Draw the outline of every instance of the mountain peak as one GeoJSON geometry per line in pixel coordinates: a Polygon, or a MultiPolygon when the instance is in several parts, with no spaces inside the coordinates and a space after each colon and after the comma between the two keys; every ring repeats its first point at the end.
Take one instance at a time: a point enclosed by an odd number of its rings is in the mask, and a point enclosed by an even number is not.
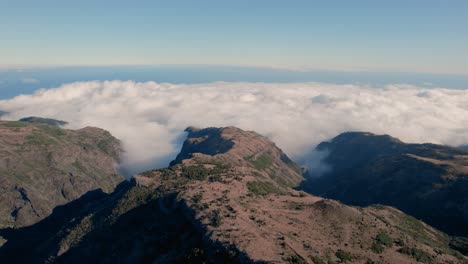
{"type": "Polygon", "coordinates": [[[181,151],[170,165],[173,166],[181,163],[185,160],[191,159],[195,157],[214,158],[225,163],[242,167],[250,167],[266,172],[273,177],[278,179],[284,184],[288,186],[293,186],[297,185],[303,180],[300,167],[290,160],[285,153],[267,138],[253,131],[245,131],[236,127],[229,126],[217,128],[213,127],[201,129],[190,127],[186,129],[189,133],[182,147],[181,151]]]}
{"type": "Polygon", "coordinates": [[[362,132],[353,131],[349,132],[344,132],[333,138],[330,142],[336,144],[340,143],[353,144],[358,144],[362,143],[371,144],[399,144],[403,142],[398,139],[385,134],[383,135],[379,135],[368,132],[362,132]]]}

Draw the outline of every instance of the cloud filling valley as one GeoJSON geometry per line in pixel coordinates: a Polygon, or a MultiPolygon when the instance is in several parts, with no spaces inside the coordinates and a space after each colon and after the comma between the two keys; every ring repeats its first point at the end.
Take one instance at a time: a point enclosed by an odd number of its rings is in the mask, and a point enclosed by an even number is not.
{"type": "Polygon", "coordinates": [[[361,85],[344,85],[320,83],[240,83],[174,84],[150,82],[116,81],[91,81],[65,84],[57,88],[40,90],[30,95],[22,95],[0,102],[0,109],[9,113],[1,118],[14,120],[28,116],[38,116],[59,119],[69,122],[68,128],[74,129],[90,126],[105,128],[122,141],[125,150],[123,167],[131,174],[168,165],[178,152],[184,139],[184,129],[188,126],[206,127],[211,126],[236,126],[246,130],[253,130],[270,138],[292,158],[308,165],[307,155],[319,143],[346,131],[366,131],[379,134],[389,134],[406,142],[430,142],[456,146],[468,143],[468,90],[455,90],[440,88],[429,89],[408,85],[388,85],[384,87],[373,87],[361,85]]]}

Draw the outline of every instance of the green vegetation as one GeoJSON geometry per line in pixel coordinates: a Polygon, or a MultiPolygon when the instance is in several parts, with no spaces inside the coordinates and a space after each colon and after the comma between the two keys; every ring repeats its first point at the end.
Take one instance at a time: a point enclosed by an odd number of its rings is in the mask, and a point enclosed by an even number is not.
{"type": "Polygon", "coordinates": [[[208,179],[209,182],[221,182],[222,180],[222,179],[221,175],[217,174],[216,175],[210,176],[208,179]]]}
{"type": "Polygon", "coordinates": [[[110,154],[114,154],[112,149],[113,139],[111,138],[106,138],[108,139],[104,139],[98,142],[97,147],[102,151],[105,153],[110,154]]]}
{"type": "Polygon", "coordinates": [[[159,192],[150,188],[137,186],[139,187],[134,187],[127,191],[122,198],[118,201],[117,205],[113,208],[111,214],[108,218],[109,223],[112,224],[122,215],[133,209],[138,206],[148,203],[148,202],[157,198],[161,196],[161,192],[159,192]]]}
{"type": "Polygon", "coordinates": [[[326,262],[319,257],[317,256],[312,256],[311,258],[313,263],[316,264],[326,264],[326,262]]]}
{"type": "Polygon", "coordinates": [[[203,194],[199,193],[195,195],[191,198],[191,201],[196,204],[198,204],[202,199],[202,195],[203,194]]]}
{"type": "Polygon", "coordinates": [[[406,246],[397,251],[401,252],[400,253],[408,255],[412,257],[418,261],[418,262],[427,263],[432,263],[433,261],[433,257],[426,252],[425,251],[412,247],[408,247],[406,246]]]}
{"type": "Polygon", "coordinates": [[[401,219],[398,228],[404,233],[420,242],[432,247],[439,247],[446,248],[449,242],[449,237],[442,233],[429,233],[423,224],[423,223],[411,216],[401,213],[400,218],[401,219]]]}
{"type": "Polygon", "coordinates": [[[261,195],[262,196],[270,194],[284,194],[284,191],[279,188],[273,184],[269,182],[255,181],[250,181],[252,182],[247,182],[247,187],[250,193],[257,195],[261,195]]]}
{"type": "Polygon", "coordinates": [[[308,263],[302,259],[302,258],[297,255],[289,255],[285,260],[289,263],[299,264],[303,264],[308,263]]]}
{"type": "Polygon", "coordinates": [[[159,172],[162,178],[166,180],[172,178],[176,176],[176,174],[173,167],[169,167],[171,168],[165,168],[154,170],[149,171],[141,173],[144,176],[148,177],[152,177],[155,173],[159,172]]]}
{"type": "Polygon", "coordinates": [[[187,167],[183,167],[182,170],[182,176],[191,180],[206,180],[207,176],[210,175],[211,170],[206,168],[203,166],[189,166],[187,167]]]}
{"type": "Polygon", "coordinates": [[[7,127],[17,128],[20,127],[24,127],[28,126],[28,124],[23,122],[17,121],[12,121],[8,122],[2,123],[2,126],[7,127]]]}
{"type": "Polygon", "coordinates": [[[393,244],[393,240],[385,231],[382,231],[376,236],[375,240],[380,244],[387,247],[392,245],[393,244]]]}
{"type": "Polygon", "coordinates": [[[405,246],[406,244],[405,240],[401,238],[397,238],[399,239],[395,240],[395,244],[398,246],[405,246]]]}
{"type": "Polygon", "coordinates": [[[45,125],[41,125],[37,127],[47,134],[51,135],[52,136],[62,136],[66,135],[65,131],[62,129],[58,127],[54,126],[45,125]]]}
{"type": "Polygon", "coordinates": [[[216,209],[211,213],[210,221],[211,225],[215,227],[219,227],[220,226],[222,221],[221,220],[220,210],[216,209]]]}
{"type": "Polygon", "coordinates": [[[227,166],[220,165],[216,165],[216,166],[210,169],[205,167],[204,165],[198,165],[196,166],[186,166],[182,167],[182,176],[188,179],[193,180],[206,180],[210,175],[210,181],[214,182],[215,181],[221,181],[221,178],[219,174],[226,172],[227,168],[227,166]]]}
{"type": "Polygon", "coordinates": [[[375,240],[372,245],[371,248],[371,250],[375,253],[379,254],[383,252],[384,250],[384,246],[387,247],[392,246],[393,242],[393,239],[389,236],[387,232],[383,231],[381,231],[375,238],[375,240]]]}
{"type": "Polygon", "coordinates": [[[339,258],[342,263],[346,263],[346,262],[354,260],[353,259],[353,257],[351,253],[344,251],[340,249],[338,249],[338,250],[335,254],[336,257],[339,258]]]}
{"type": "Polygon", "coordinates": [[[27,136],[26,139],[27,140],[26,142],[27,144],[36,145],[50,145],[55,143],[55,141],[51,138],[41,133],[37,132],[33,132],[32,134],[27,136]]]}
{"type": "Polygon", "coordinates": [[[68,248],[79,243],[84,237],[93,227],[93,223],[92,219],[93,215],[86,215],[77,225],[70,229],[67,229],[68,233],[65,238],[61,241],[59,247],[63,249],[64,248],[68,248]]]}
{"type": "Polygon", "coordinates": [[[371,247],[371,250],[375,253],[379,254],[383,252],[384,251],[384,247],[381,244],[374,242],[371,247]]]}
{"type": "Polygon", "coordinates": [[[255,158],[254,154],[253,156],[246,157],[245,160],[249,161],[254,167],[255,168],[259,170],[263,170],[271,166],[273,162],[273,161],[272,157],[268,154],[266,153],[264,153],[259,156],[260,157],[255,158]]]}

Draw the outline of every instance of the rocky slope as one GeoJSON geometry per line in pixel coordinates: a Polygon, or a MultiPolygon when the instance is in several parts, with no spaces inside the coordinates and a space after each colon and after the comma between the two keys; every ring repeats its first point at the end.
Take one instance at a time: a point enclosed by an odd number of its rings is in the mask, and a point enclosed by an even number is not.
{"type": "Polygon", "coordinates": [[[74,131],[62,129],[55,126],[44,125],[36,122],[31,123],[23,122],[0,121],[0,227],[18,227],[30,225],[48,216],[57,205],[65,204],[78,198],[89,191],[101,188],[107,192],[112,192],[117,184],[124,179],[117,174],[115,166],[119,159],[120,143],[106,131],[96,128],[89,127],[74,131]]]}
{"type": "Polygon", "coordinates": [[[350,132],[339,135],[329,142],[323,142],[316,148],[320,151],[324,151],[328,154],[324,160],[332,169],[320,177],[312,177],[302,185],[304,189],[314,194],[339,200],[345,203],[363,206],[376,203],[394,206],[407,213],[453,235],[468,236],[468,152],[460,149],[431,144],[405,144],[399,140],[386,135],[376,135],[369,133],[350,132]]]}
{"type": "Polygon", "coordinates": [[[382,206],[373,206],[364,208],[347,206],[335,201],[313,196],[290,188],[302,180],[299,167],[289,160],[286,155],[271,142],[258,134],[229,127],[228,128],[188,129],[189,134],[180,154],[169,168],[145,172],[135,176],[130,184],[121,184],[113,194],[91,193],[67,205],[57,208],[52,215],[34,226],[14,230],[10,229],[0,230],[0,234],[8,240],[0,250],[0,259],[16,262],[43,262],[74,263],[83,262],[118,263],[327,263],[345,262],[362,263],[464,263],[466,258],[448,247],[449,238],[444,234],[394,208],[382,206]],[[26,250],[32,254],[17,254],[26,250]]]}

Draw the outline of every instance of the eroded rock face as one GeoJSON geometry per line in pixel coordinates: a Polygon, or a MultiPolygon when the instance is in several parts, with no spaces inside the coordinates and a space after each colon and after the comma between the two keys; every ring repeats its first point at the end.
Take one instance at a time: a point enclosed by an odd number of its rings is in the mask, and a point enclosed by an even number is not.
{"type": "MultiPolygon", "coordinates": [[[[97,194],[95,198],[88,202],[79,200],[58,210],[50,217],[31,227],[13,231],[0,230],[0,234],[6,237],[8,241],[0,250],[0,259],[9,260],[27,249],[38,262],[44,261],[64,263],[90,262],[109,263],[121,262],[140,263],[303,263],[343,262],[364,263],[374,262],[397,263],[414,263],[418,260],[436,263],[462,263],[464,257],[448,248],[449,237],[442,233],[394,208],[379,206],[363,208],[346,206],[338,202],[314,196],[289,188],[302,180],[299,167],[290,161],[288,157],[269,140],[255,133],[230,127],[202,130],[198,130],[188,138],[181,154],[172,167],[140,173],[132,182],[118,188],[110,195],[97,194]],[[32,239],[25,239],[32,231],[36,234],[32,239]],[[216,151],[218,145],[223,151],[216,151]]],[[[21,255],[23,261],[30,261],[30,256],[21,255]]]]}
{"type": "Polygon", "coordinates": [[[0,121],[0,227],[19,227],[33,224],[49,215],[56,206],[73,201],[89,191],[101,188],[107,192],[112,192],[115,186],[124,179],[117,174],[116,167],[119,161],[120,149],[120,143],[105,130],[89,127],[75,131],[62,129],[58,127],[35,123],[0,121]]]}
{"type": "Polygon", "coordinates": [[[394,206],[407,213],[453,235],[468,236],[468,152],[461,149],[432,144],[407,144],[389,136],[354,132],[341,134],[330,141],[321,143],[316,149],[329,153],[323,162],[329,165],[332,169],[320,177],[310,178],[303,185],[304,189],[314,194],[339,200],[348,204],[364,206],[372,204],[382,204],[394,206]]]}

